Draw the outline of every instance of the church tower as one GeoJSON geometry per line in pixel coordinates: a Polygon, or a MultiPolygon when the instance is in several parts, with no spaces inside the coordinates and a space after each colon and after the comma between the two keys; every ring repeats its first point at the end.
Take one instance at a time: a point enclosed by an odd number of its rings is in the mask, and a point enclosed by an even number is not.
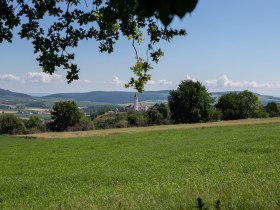
{"type": "Polygon", "coordinates": [[[134,100],[134,110],[137,111],[139,110],[138,97],[135,93],[134,100]]]}

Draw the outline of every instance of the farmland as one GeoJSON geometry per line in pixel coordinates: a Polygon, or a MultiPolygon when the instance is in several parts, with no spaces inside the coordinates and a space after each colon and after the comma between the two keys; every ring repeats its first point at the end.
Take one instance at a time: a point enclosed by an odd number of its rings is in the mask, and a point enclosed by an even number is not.
{"type": "Polygon", "coordinates": [[[0,136],[0,209],[128,209],[195,209],[196,199],[200,196],[210,209],[214,209],[214,203],[220,199],[222,209],[280,209],[280,127],[279,118],[255,122],[249,121],[235,121],[231,124],[210,125],[202,124],[196,127],[192,127],[185,125],[163,126],[148,128],[132,128],[131,133],[127,130],[116,132],[109,130],[102,133],[80,136],[73,134],[63,139],[59,134],[50,139],[39,137],[35,139],[27,139],[20,137],[0,136]]]}

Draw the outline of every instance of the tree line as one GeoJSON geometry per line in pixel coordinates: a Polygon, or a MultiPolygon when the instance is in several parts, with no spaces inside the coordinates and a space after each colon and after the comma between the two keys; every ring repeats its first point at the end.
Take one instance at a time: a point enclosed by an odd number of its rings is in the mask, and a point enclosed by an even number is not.
{"type": "Polygon", "coordinates": [[[0,114],[0,134],[6,134],[30,133],[52,131],[56,132],[67,131],[76,131],[98,129],[117,128],[121,128],[137,126],[147,126],[165,124],[192,123],[226,120],[232,120],[252,118],[280,117],[280,108],[278,104],[274,102],[270,102],[264,107],[258,97],[253,93],[247,90],[240,92],[232,92],[224,94],[218,99],[212,98],[206,87],[198,81],[185,80],[181,82],[176,90],[171,90],[168,99],[168,103],[155,104],[146,111],[140,112],[133,111],[121,112],[110,111],[110,109],[106,108],[97,112],[92,112],[88,117],[84,112],[80,111],[77,105],[74,101],[63,101],[55,103],[51,112],[51,121],[45,124],[36,116],[32,116],[27,120],[23,120],[12,114],[0,114]]]}

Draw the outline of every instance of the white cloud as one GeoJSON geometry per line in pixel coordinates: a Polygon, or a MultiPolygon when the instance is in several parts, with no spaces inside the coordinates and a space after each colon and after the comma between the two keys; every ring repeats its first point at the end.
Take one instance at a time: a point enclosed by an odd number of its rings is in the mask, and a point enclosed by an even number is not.
{"type": "Polygon", "coordinates": [[[83,80],[85,81],[83,82],[88,84],[92,82],[89,80],[83,80]]]}
{"type": "Polygon", "coordinates": [[[39,83],[45,83],[58,82],[62,82],[64,81],[64,77],[62,75],[56,74],[55,73],[51,75],[43,72],[29,72],[23,76],[23,80],[26,82],[39,83]]]}
{"type": "Polygon", "coordinates": [[[198,82],[197,81],[196,79],[191,77],[192,76],[187,75],[186,78],[188,80],[190,80],[194,82],[198,82]]]}
{"type": "Polygon", "coordinates": [[[5,75],[0,75],[0,81],[8,81],[11,82],[9,81],[21,82],[22,80],[22,78],[14,75],[12,74],[3,74],[5,75]]]}
{"type": "Polygon", "coordinates": [[[174,83],[172,81],[164,80],[158,80],[158,84],[163,85],[171,85],[174,83]]]}
{"type": "Polygon", "coordinates": [[[17,76],[12,74],[8,74],[0,75],[0,81],[13,82],[17,82],[26,83],[24,82],[33,83],[43,83],[45,84],[53,82],[64,82],[65,80],[63,76],[55,73],[51,75],[47,74],[43,72],[29,72],[22,76],[17,76]]]}
{"type": "Polygon", "coordinates": [[[148,81],[147,84],[150,85],[154,85],[152,86],[157,85],[171,85],[174,83],[172,81],[168,81],[168,80],[163,79],[161,80],[156,80],[158,81],[152,80],[148,81]]]}
{"type": "Polygon", "coordinates": [[[223,75],[223,76],[217,79],[211,80],[207,80],[205,81],[205,85],[210,88],[212,87],[213,88],[275,88],[280,87],[280,84],[263,83],[259,83],[255,81],[245,81],[247,80],[235,81],[231,80],[226,76],[228,75],[223,75]]]}
{"type": "Polygon", "coordinates": [[[150,80],[146,83],[149,85],[156,85],[157,84],[156,81],[152,80],[150,80]]]}
{"type": "Polygon", "coordinates": [[[117,85],[124,84],[124,82],[120,80],[118,76],[116,76],[111,80],[113,81],[106,82],[106,81],[103,83],[108,84],[117,85]]]}

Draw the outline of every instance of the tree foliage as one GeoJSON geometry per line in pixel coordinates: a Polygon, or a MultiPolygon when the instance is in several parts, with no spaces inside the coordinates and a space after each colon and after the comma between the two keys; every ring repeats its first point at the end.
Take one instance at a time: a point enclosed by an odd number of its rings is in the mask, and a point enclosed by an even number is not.
{"type": "Polygon", "coordinates": [[[145,121],[145,117],[143,113],[141,112],[133,111],[129,111],[127,115],[127,120],[130,126],[140,126],[144,124],[146,124],[145,121]]]}
{"type": "Polygon", "coordinates": [[[0,134],[16,134],[23,133],[25,130],[24,124],[21,122],[20,118],[13,114],[1,114],[0,117],[0,134]]]}
{"type": "Polygon", "coordinates": [[[173,29],[167,26],[172,20],[175,15],[182,17],[187,13],[191,12],[195,9],[198,0],[154,0],[152,1],[144,0],[48,0],[44,1],[34,0],[0,0],[0,43],[4,41],[12,42],[14,28],[19,26],[19,34],[22,39],[31,40],[35,52],[38,56],[37,60],[45,73],[53,74],[57,69],[62,68],[67,71],[66,79],[70,82],[78,79],[79,69],[77,65],[73,63],[75,56],[72,49],[78,46],[79,42],[83,40],[93,39],[99,42],[99,48],[100,52],[106,52],[110,53],[114,51],[114,46],[121,34],[131,40],[136,56],[136,63],[131,69],[135,75],[126,86],[135,88],[141,92],[144,90],[144,85],[151,77],[150,71],[152,68],[151,62],[157,63],[164,52],[160,48],[156,48],[155,45],[162,40],[169,41],[175,36],[182,36],[186,35],[186,31],[182,29],[173,29]],[[135,43],[142,44],[144,35],[148,37],[145,59],[138,54],[135,43]],[[159,24],[157,20],[161,20],[164,25],[159,24]],[[48,19],[47,23],[43,19],[48,19]]]}
{"type": "Polygon", "coordinates": [[[265,113],[263,109],[260,101],[256,95],[255,95],[251,92],[247,90],[244,91],[239,93],[234,92],[225,94],[219,98],[218,102],[215,106],[222,111],[222,118],[226,120],[241,119],[260,117],[264,117],[265,113]]]}
{"type": "Polygon", "coordinates": [[[278,117],[280,114],[280,110],[278,104],[275,102],[269,102],[265,107],[266,112],[269,114],[269,117],[278,117]]]}
{"type": "Polygon", "coordinates": [[[158,122],[163,119],[163,115],[156,109],[154,108],[150,108],[152,109],[147,110],[146,115],[149,123],[152,124],[156,124],[154,123],[158,122]]]}
{"type": "Polygon", "coordinates": [[[26,128],[30,129],[35,128],[41,128],[43,126],[42,121],[38,118],[40,117],[35,116],[31,116],[26,122],[25,124],[26,128]]]}
{"type": "Polygon", "coordinates": [[[170,91],[170,96],[168,97],[168,101],[171,114],[171,119],[176,123],[193,123],[203,121],[208,121],[210,116],[211,104],[214,102],[210,94],[204,86],[199,82],[195,82],[190,80],[182,81],[177,90],[170,91]]]}
{"type": "Polygon", "coordinates": [[[149,123],[152,124],[159,124],[163,122],[161,121],[168,119],[169,117],[169,109],[167,105],[163,103],[159,103],[161,104],[156,104],[152,107],[147,110],[146,113],[147,118],[149,123]]]}
{"type": "Polygon", "coordinates": [[[169,109],[168,105],[164,103],[159,103],[161,104],[155,104],[154,107],[157,111],[160,111],[158,112],[162,115],[163,119],[165,119],[169,118],[169,109]]]}
{"type": "Polygon", "coordinates": [[[51,112],[51,117],[53,121],[50,126],[53,131],[63,131],[67,130],[68,127],[71,127],[77,124],[80,120],[82,116],[82,114],[79,110],[77,104],[73,101],[63,101],[59,102],[56,102],[53,107],[53,109],[51,112]]]}

